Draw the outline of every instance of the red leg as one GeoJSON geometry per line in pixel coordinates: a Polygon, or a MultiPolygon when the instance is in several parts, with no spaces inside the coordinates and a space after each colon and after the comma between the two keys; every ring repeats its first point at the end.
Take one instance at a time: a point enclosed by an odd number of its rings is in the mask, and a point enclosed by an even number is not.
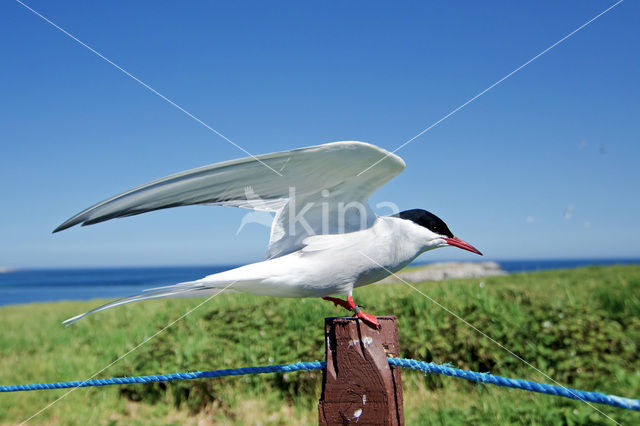
{"type": "Polygon", "coordinates": [[[354,316],[359,318],[369,325],[375,328],[379,328],[380,326],[375,316],[366,313],[360,310],[360,309],[355,303],[351,295],[348,295],[346,301],[338,298],[328,297],[323,297],[323,299],[329,301],[333,302],[337,306],[341,306],[346,309],[354,312],[354,316]]]}
{"type": "Polygon", "coordinates": [[[336,306],[340,306],[348,310],[352,310],[352,308],[347,301],[338,298],[330,297],[324,297],[321,299],[333,302],[336,306]]]}

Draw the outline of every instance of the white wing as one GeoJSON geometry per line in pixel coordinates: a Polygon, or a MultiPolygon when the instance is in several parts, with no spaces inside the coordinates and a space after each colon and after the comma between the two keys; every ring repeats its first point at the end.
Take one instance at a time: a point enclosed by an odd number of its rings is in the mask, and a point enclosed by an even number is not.
{"type": "Polygon", "coordinates": [[[403,170],[405,165],[401,158],[373,145],[360,142],[337,142],[327,144],[251,157],[209,165],[169,176],[124,192],[99,203],[79,213],[56,228],[54,233],[78,224],[87,225],[113,219],[171,207],[201,204],[224,205],[259,210],[276,211],[267,256],[276,257],[299,249],[305,245],[301,242],[310,235],[349,232],[370,226],[376,217],[368,204],[368,199],[372,193],[403,170]],[[377,161],[375,166],[360,175],[362,171],[377,161]],[[261,162],[278,171],[280,176],[261,162]]]}

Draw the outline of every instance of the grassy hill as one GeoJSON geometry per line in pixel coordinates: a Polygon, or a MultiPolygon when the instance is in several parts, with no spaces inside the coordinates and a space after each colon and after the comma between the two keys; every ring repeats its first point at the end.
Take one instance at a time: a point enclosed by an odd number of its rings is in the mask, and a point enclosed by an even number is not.
{"type": "MultiPolygon", "coordinates": [[[[417,284],[419,289],[566,386],[640,398],[640,362],[637,355],[640,342],[640,266],[595,267],[417,284]]],[[[214,298],[100,374],[105,377],[216,369],[324,359],[323,318],[345,313],[327,302],[313,299],[279,299],[229,293],[214,298]]],[[[316,420],[321,377],[320,371],[149,384],[78,389],[33,419],[30,424],[313,424],[316,420]]],[[[0,308],[0,384],[12,384],[86,379],[201,302],[200,298],[151,301],[124,306],[92,316],[66,329],[59,322],[97,305],[101,301],[34,304],[0,308]]],[[[454,378],[424,375],[405,370],[403,374],[406,424],[613,424],[609,419],[584,403],[516,390],[474,384],[454,378]]],[[[367,287],[356,292],[356,300],[374,314],[398,316],[403,357],[452,364],[457,367],[543,382],[545,378],[403,283],[367,287]]],[[[0,424],[13,424],[24,420],[69,391],[57,390],[0,394],[0,424]]],[[[596,404],[596,408],[622,424],[640,424],[640,414],[596,404]]]]}

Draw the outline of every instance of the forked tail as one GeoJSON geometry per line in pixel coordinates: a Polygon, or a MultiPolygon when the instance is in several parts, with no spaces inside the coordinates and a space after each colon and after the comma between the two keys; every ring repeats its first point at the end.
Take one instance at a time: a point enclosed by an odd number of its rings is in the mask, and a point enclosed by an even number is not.
{"type": "Polygon", "coordinates": [[[118,306],[134,302],[152,299],[175,296],[181,295],[183,296],[190,292],[196,292],[216,288],[220,288],[220,284],[216,283],[213,285],[209,283],[205,284],[201,280],[197,281],[185,282],[174,285],[149,289],[142,292],[136,295],[123,298],[113,301],[81,314],[68,319],[62,322],[63,325],[68,326],[81,319],[91,314],[118,306]]]}

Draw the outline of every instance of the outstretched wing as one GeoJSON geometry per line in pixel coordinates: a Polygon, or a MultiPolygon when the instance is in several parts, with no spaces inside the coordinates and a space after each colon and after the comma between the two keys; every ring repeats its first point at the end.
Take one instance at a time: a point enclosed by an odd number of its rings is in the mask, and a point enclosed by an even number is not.
{"type": "Polygon", "coordinates": [[[275,257],[295,250],[303,246],[302,241],[308,235],[347,232],[369,226],[376,219],[367,202],[373,192],[404,169],[405,165],[401,158],[373,145],[360,142],[337,142],[327,144],[256,156],[209,165],[169,176],[129,190],[99,203],[75,215],[53,231],[57,232],[78,224],[89,225],[115,218],[130,216],[171,207],[200,204],[225,205],[258,210],[277,211],[272,227],[268,257],[275,257]],[[377,162],[375,166],[360,175],[367,167],[377,162]]]}

